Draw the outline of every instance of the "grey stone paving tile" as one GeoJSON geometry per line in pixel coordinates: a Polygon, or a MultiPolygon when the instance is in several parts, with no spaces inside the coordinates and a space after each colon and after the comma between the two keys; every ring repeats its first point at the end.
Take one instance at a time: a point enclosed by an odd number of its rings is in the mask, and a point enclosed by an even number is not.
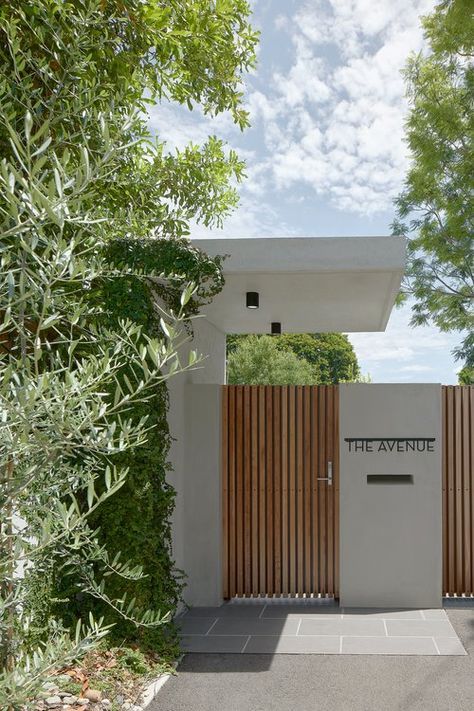
{"type": "Polygon", "coordinates": [[[329,606],[293,605],[268,605],[262,614],[262,618],[277,619],[285,618],[290,619],[294,619],[302,617],[331,617],[341,618],[341,608],[329,606]]]}
{"type": "Polygon", "coordinates": [[[443,609],[428,609],[423,611],[424,619],[429,620],[448,620],[446,613],[443,609]]]}
{"type": "Polygon", "coordinates": [[[343,608],[342,611],[345,619],[355,617],[355,616],[360,617],[362,616],[371,619],[394,619],[417,620],[422,620],[423,618],[421,611],[416,609],[412,610],[406,610],[375,608],[343,608]]]}
{"type": "Polygon", "coordinates": [[[248,605],[239,605],[225,604],[219,607],[193,607],[182,615],[185,617],[201,617],[238,618],[242,617],[249,618],[258,618],[266,605],[263,603],[253,603],[248,605]]]}
{"type": "Polygon", "coordinates": [[[267,607],[290,607],[294,609],[303,609],[310,608],[314,610],[326,610],[340,612],[341,608],[338,603],[331,599],[300,599],[278,598],[267,599],[266,603],[267,607]]]}
{"type": "Polygon", "coordinates": [[[245,635],[242,636],[185,636],[181,638],[181,648],[184,652],[197,653],[241,653],[249,637],[245,635]]]}
{"type": "Polygon", "coordinates": [[[287,634],[296,635],[299,623],[299,619],[290,620],[282,619],[263,619],[247,618],[229,619],[220,618],[210,632],[213,635],[230,635],[234,634],[241,635],[276,635],[287,634]]]}
{"type": "Polygon", "coordinates": [[[438,655],[437,649],[434,643],[433,639],[420,637],[359,637],[342,637],[342,654],[369,654],[392,655],[438,655]]]}
{"type": "Polygon", "coordinates": [[[183,617],[184,618],[177,619],[176,622],[182,635],[204,635],[210,630],[216,621],[217,618],[213,618],[183,617]]]}
{"type": "Polygon", "coordinates": [[[251,636],[249,641],[244,649],[244,653],[269,654],[339,654],[340,644],[340,637],[336,636],[308,636],[299,637],[291,636],[251,636]]]}
{"type": "Polygon", "coordinates": [[[430,637],[457,637],[456,633],[452,626],[448,620],[429,620],[421,621],[415,620],[411,621],[399,620],[388,620],[386,623],[389,636],[407,636],[430,637]]]}
{"type": "Polygon", "coordinates": [[[466,656],[467,653],[459,639],[451,638],[435,638],[435,642],[441,655],[445,655],[466,656]]]}
{"type": "Polygon", "coordinates": [[[306,618],[302,619],[301,624],[298,631],[298,635],[329,635],[386,636],[385,626],[383,620],[379,619],[370,619],[359,617],[350,619],[324,619],[306,618]]]}

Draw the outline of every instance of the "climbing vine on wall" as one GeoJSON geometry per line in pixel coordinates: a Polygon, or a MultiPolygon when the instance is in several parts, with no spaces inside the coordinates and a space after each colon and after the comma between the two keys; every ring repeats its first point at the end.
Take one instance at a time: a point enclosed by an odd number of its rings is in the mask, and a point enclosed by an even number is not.
{"type": "MultiPolygon", "coordinates": [[[[92,523],[99,531],[99,542],[106,546],[111,557],[118,553],[132,564],[143,566],[145,577],[138,581],[127,581],[112,575],[107,581],[108,592],[119,599],[125,593],[143,608],[173,613],[179,601],[184,582],[183,572],[175,569],[171,545],[171,517],[174,506],[175,491],[166,479],[170,468],[168,457],[171,440],[167,419],[168,395],[166,384],[158,386],[149,400],[132,404],[128,416],[133,419],[148,418],[149,434],[144,446],[126,452],[116,458],[117,465],[128,467],[129,473],[125,485],[99,509],[92,523]]],[[[104,282],[95,293],[102,317],[111,322],[127,319],[142,325],[145,334],[152,336],[160,329],[160,311],[156,304],[157,292],[168,308],[178,308],[182,284],[193,280],[196,290],[187,310],[190,316],[222,289],[221,257],[212,258],[195,248],[185,239],[131,240],[112,241],[107,248],[107,258],[110,264],[129,271],[129,276],[104,282]],[[154,275],[146,280],[133,276],[136,272],[154,275]]],[[[96,617],[104,616],[106,623],[113,623],[112,637],[118,641],[136,642],[157,652],[172,651],[176,640],[173,625],[151,629],[139,629],[119,616],[100,600],[79,594],[67,566],[49,566],[45,563],[41,576],[47,571],[52,580],[55,613],[67,623],[88,615],[91,610],[96,617]]],[[[127,378],[128,369],[125,363],[122,376],[127,378]]]]}
{"type": "MultiPolygon", "coordinates": [[[[147,283],[157,295],[159,294],[168,307],[177,309],[180,305],[180,298],[184,284],[192,282],[196,285],[196,291],[187,306],[188,315],[196,313],[200,306],[208,302],[221,291],[224,281],[221,269],[223,257],[219,256],[212,258],[193,246],[188,239],[121,239],[110,243],[107,248],[107,256],[112,265],[155,276],[147,283]]],[[[120,311],[123,317],[136,318],[138,308],[147,321],[147,326],[151,328],[158,327],[157,311],[153,307],[149,289],[143,287],[142,282],[132,277],[122,282],[107,283],[104,290],[111,312],[120,311]],[[122,308],[114,305],[114,300],[119,295],[126,298],[127,312],[122,312],[122,308]]]]}

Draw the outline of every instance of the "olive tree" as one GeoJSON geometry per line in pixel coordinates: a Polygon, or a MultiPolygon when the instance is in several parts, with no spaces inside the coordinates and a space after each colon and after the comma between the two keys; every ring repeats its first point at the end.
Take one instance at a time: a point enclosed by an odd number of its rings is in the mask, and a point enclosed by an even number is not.
{"type": "MultiPolygon", "coordinates": [[[[1,647],[0,707],[17,708],[32,698],[48,673],[84,651],[107,632],[100,620],[90,619],[88,629],[78,627],[73,638],[53,619],[45,642],[32,647],[27,600],[29,575],[46,550],[76,567],[78,589],[103,600],[136,625],[155,626],[167,620],[160,613],[136,609],[134,600],[109,598],[106,581],[109,574],[138,579],[141,569],[115,557],[111,560],[88,521],[95,510],[121,487],[128,472],[113,459],[128,449],[139,447],[147,438],[147,420],[130,417],[130,403],[147,399],[154,386],[195,362],[180,363],[178,354],[183,335],[184,310],[194,288],[185,281],[179,265],[167,271],[167,280],[182,287],[181,308],[162,314],[160,333],[150,334],[125,319],[110,326],[100,295],[105,283],[124,276],[124,271],[104,256],[110,240],[141,238],[179,239],[188,233],[190,219],[218,225],[238,200],[232,181],[242,178],[244,164],[216,138],[172,154],[148,132],[145,114],[148,102],[175,101],[192,107],[198,104],[210,115],[227,109],[242,128],[249,122],[241,106],[241,72],[253,65],[256,36],[246,20],[250,10],[245,0],[187,1],[128,0],[122,3],[99,0],[28,0],[2,3],[0,10],[0,493],[0,619],[1,647]]],[[[163,289],[163,275],[135,272],[153,291],[156,277],[163,289]]]]}

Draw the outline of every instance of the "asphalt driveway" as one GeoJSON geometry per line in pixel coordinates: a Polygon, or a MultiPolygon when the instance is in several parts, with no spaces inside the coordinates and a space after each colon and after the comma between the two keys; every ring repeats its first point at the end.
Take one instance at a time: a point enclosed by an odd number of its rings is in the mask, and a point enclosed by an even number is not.
{"type": "Polygon", "coordinates": [[[186,654],[178,670],[178,675],[167,682],[147,711],[469,711],[474,708],[474,607],[455,607],[447,608],[449,618],[469,656],[407,656],[341,656],[266,654],[186,654]]]}

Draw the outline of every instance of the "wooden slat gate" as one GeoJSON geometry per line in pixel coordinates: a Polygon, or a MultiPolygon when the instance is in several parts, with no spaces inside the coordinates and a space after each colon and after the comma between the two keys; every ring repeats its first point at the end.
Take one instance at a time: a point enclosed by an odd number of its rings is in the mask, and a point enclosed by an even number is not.
{"type": "Polygon", "coordinates": [[[223,386],[223,436],[222,440],[223,510],[224,541],[223,546],[224,597],[260,595],[303,595],[318,594],[338,597],[339,496],[338,399],[338,386],[223,386]],[[326,477],[332,462],[333,485],[317,477],[326,477]]]}
{"type": "Polygon", "coordinates": [[[443,595],[472,595],[474,591],[474,386],[442,386],[443,425],[443,595]]]}

